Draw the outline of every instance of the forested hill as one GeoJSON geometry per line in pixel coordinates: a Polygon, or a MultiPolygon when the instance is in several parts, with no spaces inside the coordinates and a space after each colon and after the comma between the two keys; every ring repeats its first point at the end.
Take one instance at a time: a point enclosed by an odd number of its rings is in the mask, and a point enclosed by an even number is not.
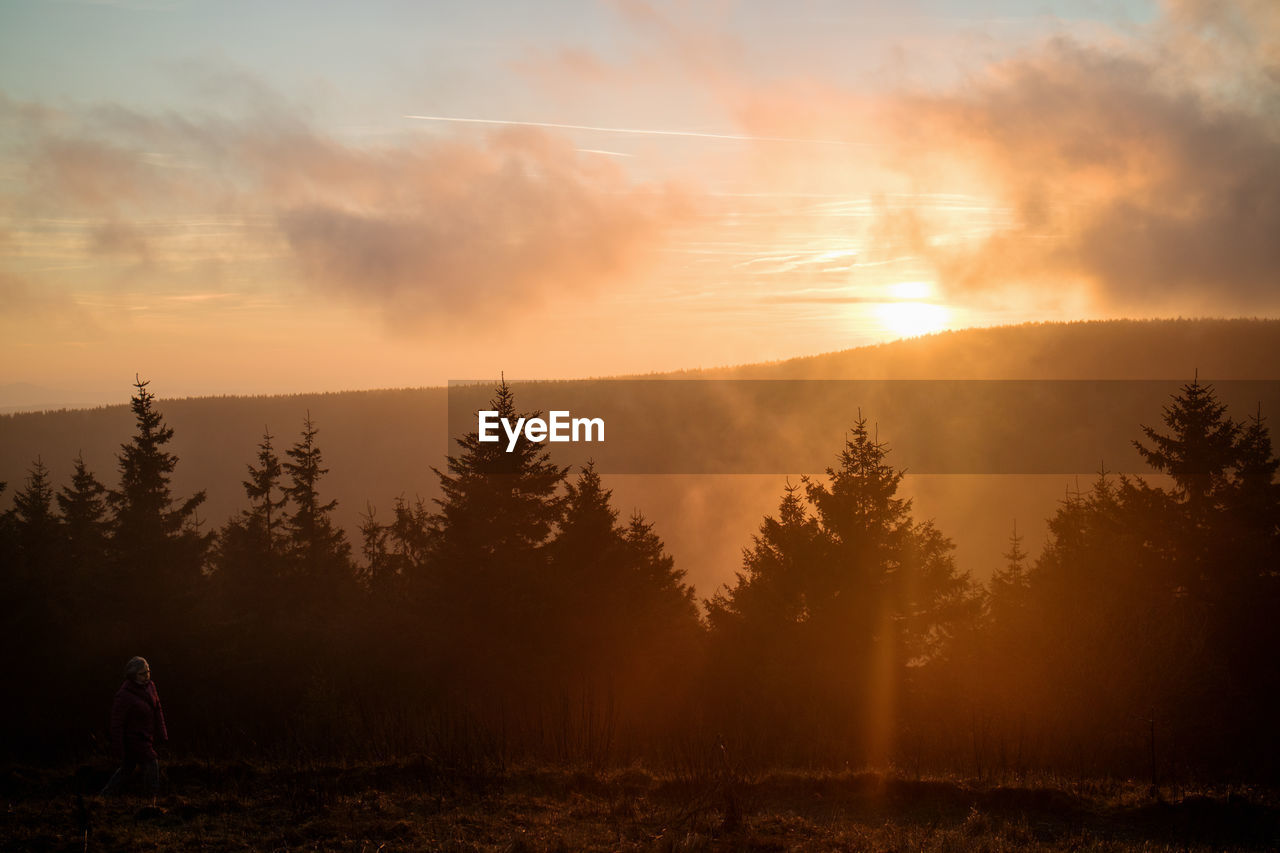
{"type": "MultiPolygon", "coordinates": [[[[170,378],[159,364],[138,366],[160,398],[159,409],[176,434],[170,448],[180,458],[172,485],[180,498],[205,488],[209,498],[199,511],[208,529],[216,529],[244,505],[242,482],[265,427],[272,431],[279,452],[295,442],[308,412],[319,429],[318,442],[329,470],[320,487],[339,503],[335,519],[354,537],[360,516],[372,505],[386,521],[396,496],[432,498],[438,493],[432,466],[444,467],[446,394],[442,387],[284,396],[163,399],[170,378]]],[[[775,363],[666,374],[670,378],[1140,378],[1189,379],[1197,369],[1202,379],[1271,379],[1280,363],[1280,320],[1171,320],[1040,324],[960,331],[775,363]]],[[[765,478],[754,491],[741,481],[727,494],[711,493],[709,485],[657,483],[618,486],[623,513],[635,506],[647,513],[702,593],[727,577],[761,514],[776,509],[777,478],[765,478]]],[[[116,485],[116,453],[133,431],[133,417],[125,403],[133,389],[131,376],[120,378],[120,405],[100,409],[0,415],[0,481],[8,482],[0,507],[7,508],[37,456],[47,465],[55,488],[70,482],[73,459],[81,452],[90,470],[110,487],[116,485]]],[[[1012,514],[997,508],[982,532],[968,515],[950,515],[946,502],[919,508],[937,517],[945,532],[957,539],[965,560],[965,536],[984,536],[981,552],[997,556],[1012,514]]],[[[1038,528],[1057,498],[1049,497],[1039,516],[1020,509],[1027,529],[1038,528]]],[[[901,449],[904,436],[890,434],[886,439],[901,449]]],[[[841,436],[831,436],[831,453],[836,454],[841,436]]],[[[1050,483],[1050,494],[1061,495],[1060,486],[1050,483]]],[[[952,503],[973,504],[972,496],[952,503]]],[[[507,371],[519,376],[519,364],[507,371]]]]}
{"type": "Polygon", "coordinates": [[[740,378],[882,379],[1189,379],[1195,370],[1208,379],[1276,379],[1280,364],[1280,320],[1244,319],[1179,319],[1146,321],[1123,320],[1040,323],[945,332],[929,336],[770,363],[689,372],[690,377],[705,375],[740,378]]]}

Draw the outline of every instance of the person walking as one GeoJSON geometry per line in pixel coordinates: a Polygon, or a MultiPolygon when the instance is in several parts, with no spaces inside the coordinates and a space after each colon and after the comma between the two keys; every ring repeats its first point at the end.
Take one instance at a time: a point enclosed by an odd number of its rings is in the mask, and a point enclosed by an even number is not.
{"type": "Polygon", "coordinates": [[[102,797],[111,793],[141,765],[154,801],[159,789],[159,766],[155,744],[169,739],[156,685],[151,680],[151,671],[146,658],[135,656],[126,663],[124,681],[115,694],[110,716],[110,733],[113,752],[122,762],[101,792],[102,797]]]}

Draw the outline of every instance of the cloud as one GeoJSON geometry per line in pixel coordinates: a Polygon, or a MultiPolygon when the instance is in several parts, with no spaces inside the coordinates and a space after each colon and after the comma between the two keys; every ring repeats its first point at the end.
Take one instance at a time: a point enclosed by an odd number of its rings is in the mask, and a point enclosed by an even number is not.
{"type": "Polygon", "coordinates": [[[507,316],[514,309],[567,294],[593,294],[642,270],[683,204],[670,188],[636,184],[608,159],[575,151],[572,145],[533,128],[506,128],[471,141],[407,136],[395,144],[356,146],[330,138],[278,104],[237,118],[141,113],[111,106],[59,113],[2,99],[0,121],[11,130],[9,155],[25,163],[21,179],[3,203],[15,216],[75,218],[86,223],[85,250],[92,255],[158,260],[167,257],[163,241],[183,238],[181,222],[230,216],[242,222],[219,251],[222,258],[276,253],[294,266],[305,289],[379,311],[394,328],[446,327],[458,319],[507,316]]]}
{"type": "Polygon", "coordinates": [[[504,131],[482,148],[457,144],[435,145],[428,153],[384,152],[376,163],[366,163],[333,180],[350,188],[341,197],[298,204],[280,212],[281,229],[309,275],[328,291],[359,294],[387,307],[389,318],[399,323],[434,314],[497,314],[554,295],[590,293],[639,268],[677,204],[671,195],[647,193],[631,186],[611,165],[586,161],[569,146],[535,131],[504,131]]]}
{"type": "Polygon", "coordinates": [[[1011,294],[1034,292],[1073,313],[1259,313],[1280,308],[1274,273],[1280,264],[1280,111],[1280,5],[1268,0],[1172,2],[1155,22],[1102,38],[1099,26],[1051,38],[975,71],[958,86],[888,94],[883,80],[832,75],[827,62],[769,61],[776,44],[731,25],[732,7],[612,0],[627,30],[611,53],[570,46],[523,60],[550,96],[522,117],[483,116],[505,125],[458,124],[456,136],[425,135],[440,124],[408,123],[398,141],[354,144],[321,132],[302,109],[245,75],[206,75],[208,113],[141,113],[114,106],[52,108],[0,98],[0,142],[8,159],[0,204],[13,218],[86,222],[79,249],[97,263],[140,261],[120,274],[160,276],[180,261],[196,271],[204,251],[222,268],[262,261],[244,281],[296,281],[307,295],[370,308],[398,330],[439,329],[640,282],[655,300],[713,293],[723,304],[798,288],[847,286],[856,299],[927,265],[951,302],[1000,303],[1011,294]],[[657,128],[679,134],[607,134],[609,158],[586,132],[657,128]],[[661,174],[682,176],[679,190],[652,182],[661,174]],[[208,226],[198,239],[183,230],[197,218],[208,226]],[[844,207],[853,200],[882,199],[863,210],[844,207]]]}
{"type": "Polygon", "coordinates": [[[921,218],[905,213],[892,226],[899,237],[935,264],[943,283],[955,293],[1079,281],[1112,308],[1178,308],[1245,311],[1280,307],[1275,278],[1280,259],[1280,110],[1279,16],[1275,3],[1172,3],[1157,27],[1158,37],[1143,44],[1088,45],[1059,37],[1032,53],[995,65],[960,91],[949,95],[904,97],[894,106],[901,147],[900,168],[920,175],[937,168],[968,169],[1009,207],[1013,220],[974,245],[945,240],[921,218]]]}

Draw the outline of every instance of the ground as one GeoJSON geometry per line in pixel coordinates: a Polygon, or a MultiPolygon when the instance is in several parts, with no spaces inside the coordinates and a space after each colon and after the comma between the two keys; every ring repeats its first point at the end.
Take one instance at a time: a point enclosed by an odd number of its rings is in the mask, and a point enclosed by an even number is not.
{"type": "Polygon", "coordinates": [[[437,767],[425,759],[390,764],[279,766],[169,762],[163,791],[154,803],[139,791],[103,800],[90,793],[105,780],[109,767],[87,766],[66,771],[9,766],[0,778],[6,809],[0,821],[0,847],[7,850],[137,850],[460,851],[883,851],[1146,851],[1280,848],[1280,798],[1274,790],[1238,787],[1192,792],[1132,784],[1047,780],[1024,786],[981,785],[954,779],[910,779],[867,773],[781,773],[702,776],[652,773],[639,768],[604,772],[538,768],[479,773],[437,767]]]}

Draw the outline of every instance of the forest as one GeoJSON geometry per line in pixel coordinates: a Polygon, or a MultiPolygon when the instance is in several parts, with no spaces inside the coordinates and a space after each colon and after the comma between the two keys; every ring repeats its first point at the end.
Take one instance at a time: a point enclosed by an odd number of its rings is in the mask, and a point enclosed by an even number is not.
{"type": "MultiPolygon", "coordinates": [[[[902,497],[890,446],[857,412],[825,475],[782,483],[777,507],[746,540],[736,580],[701,601],[642,513],[622,518],[594,467],[562,468],[546,446],[521,440],[513,453],[467,434],[438,471],[439,500],[397,500],[388,518],[369,511],[354,542],[331,520],[336,502],[326,496],[321,426],[308,417],[292,440],[265,433],[243,472],[243,504],[236,516],[209,532],[195,522],[204,493],[173,494],[173,435],[147,382],[139,379],[132,400],[134,434],[121,444],[111,485],[78,459],[70,483],[53,484],[41,459],[34,460],[0,523],[5,645],[14,650],[12,680],[26,687],[4,707],[4,751],[14,759],[47,763],[103,757],[110,670],[139,652],[151,659],[181,753],[242,760],[287,758],[393,761],[419,755],[460,772],[496,772],[518,765],[690,767],[731,757],[736,768],[883,769],[907,774],[950,773],[1005,782],[1045,774],[1167,782],[1274,781],[1280,765],[1274,722],[1280,715],[1276,607],[1280,600],[1280,467],[1262,411],[1230,413],[1209,383],[1190,382],[1133,438],[1136,449],[1164,485],[1105,473],[1066,496],[1048,522],[1047,545],[1033,560],[1012,530],[1004,564],[983,584],[957,569],[950,538],[902,497]]],[[[504,383],[488,405],[506,418],[528,417],[504,383]]]]}

